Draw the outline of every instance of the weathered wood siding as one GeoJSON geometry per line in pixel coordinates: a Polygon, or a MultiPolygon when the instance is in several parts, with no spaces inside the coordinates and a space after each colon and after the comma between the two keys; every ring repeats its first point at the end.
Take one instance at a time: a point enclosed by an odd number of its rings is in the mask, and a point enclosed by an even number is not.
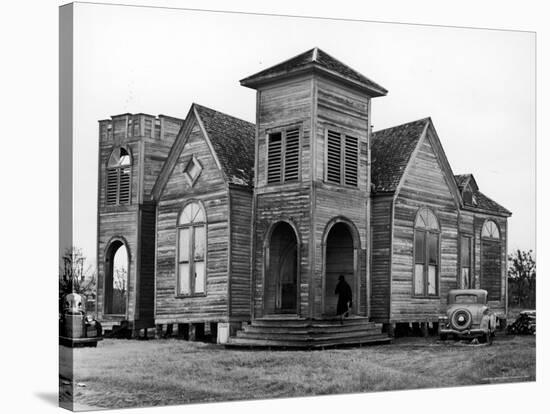
{"type": "Polygon", "coordinates": [[[316,115],[315,169],[315,179],[319,181],[325,181],[326,161],[326,147],[325,130],[332,129],[360,139],[359,153],[358,189],[368,192],[369,188],[367,184],[368,152],[370,147],[368,140],[368,128],[369,124],[368,115],[369,98],[364,95],[322,77],[315,78],[316,115]]]}
{"type": "Polygon", "coordinates": [[[484,288],[482,281],[483,273],[482,269],[483,263],[482,254],[482,244],[481,233],[483,225],[488,218],[496,222],[500,230],[501,237],[500,242],[500,267],[501,277],[500,282],[501,296],[501,300],[490,300],[489,305],[496,312],[505,314],[506,310],[506,273],[507,261],[506,257],[507,243],[507,218],[477,211],[466,210],[462,210],[460,216],[460,234],[472,237],[473,243],[473,249],[472,249],[473,263],[474,287],[479,289],[484,288]]]}
{"type": "Polygon", "coordinates": [[[168,154],[183,123],[183,121],[171,117],[160,116],[160,136],[144,137],[144,151],[143,192],[145,196],[149,195],[167,158],[168,154]]]}
{"type": "Polygon", "coordinates": [[[264,263],[265,247],[269,241],[265,237],[270,228],[276,223],[282,220],[289,221],[297,228],[298,236],[300,262],[298,268],[299,313],[304,316],[308,316],[310,272],[309,256],[310,214],[310,188],[295,184],[294,188],[279,189],[273,192],[257,195],[256,205],[254,243],[255,243],[254,270],[254,310],[256,318],[264,314],[263,306],[265,267],[264,263]]]}
{"type": "Polygon", "coordinates": [[[288,126],[298,126],[302,128],[300,148],[301,157],[300,174],[301,181],[307,182],[310,178],[310,167],[311,149],[310,140],[312,101],[312,82],[311,77],[297,79],[279,84],[275,86],[267,87],[258,92],[259,108],[257,115],[257,123],[258,129],[256,161],[258,166],[256,173],[256,187],[260,188],[267,185],[267,135],[271,129],[288,126]]]}
{"type": "Polygon", "coordinates": [[[229,189],[230,227],[230,275],[229,308],[231,317],[238,318],[250,319],[251,281],[251,267],[250,260],[252,239],[251,241],[252,219],[252,190],[245,188],[240,188],[233,186],[229,189]]]}
{"type": "Polygon", "coordinates": [[[256,160],[254,230],[253,287],[254,315],[258,317],[264,315],[264,259],[265,235],[274,224],[282,220],[291,221],[299,232],[297,236],[300,241],[299,250],[300,262],[298,266],[299,314],[308,316],[310,267],[309,258],[309,242],[311,223],[311,128],[313,80],[308,76],[265,87],[258,91],[256,160]],[[297,126],[301,127],[300,146],[300,173],[298,182],[267,185],[267,135],[271,129],[287,126],[297,126]]]}
{"type": "Polygon", "coordinates": [[[476,287],[484,288],[484,282],[482,282],[484,275],[483,267],[484,263],[481,233],[484,222],[488,219],[490,219],[496,222],[500,231],[500,270],[501,274],[500,287],[501,293],[500,300],[489,300],[489,306],[496,312],[501,313],[505,313],[506,309],[506,298],[507,294],[506,290],[507,280],[506,274],[507,266],[507,240],[508,236],[507,219],[503,217],[496,216],[476,212],[474,218],[475,250],[476,264],[475,270],[476,272],[476,287]]]}
{"type": "Polygon", "coordinates": [[[323,284],[325,265],[324,249],[322,243],[328,223],[337,217],[347,219],[355,229],[360,239],[360,248],[357,253],[357,280],[350,284],[353,290],[355,307],[354,312],[361,315],[367,315],[367,282],[366,253],[368,236],[367,221],[368,177],[367,172],[369,156],[368,129],[368,112],[369,98],[365,95],[320,76],[316,76],[313,87],[315,102],[314,120],[315,130],[314,158],[313,165],[315,170],[313,192],[313,217],[315,232],[315,247],[313,287],[314,291],[314,316],[321,316],[325,311],[323,302],[330,301],[329,292],[323,284]],[[327,128],[359,139],[358,180],[357,188],[325,182],[326,167],[326,134],[327,128]]]}
{"type": "Polygon", "coordinates": [[[222,174],[218,168],[199,126],[195,123],[188,140],[168,181],[157,206],[157,249],[155,309],[155,323],[172,323],[218,321],[228,320],[228,247],[229,237],[228,220],[229,216],[227,187],[222,174]],[[176,297],[176,244],[178,216],[185,203],[196,199],[204,204],[207,222],[206,285],[206,295],[193,297],[176,297]],[[192,188],[184,175],[183,169],[193,153],[202,165],[203,170],[192,188]]]}
{"type": "Polygon", "coordinates": [[[138,250],[138,229],[139,193],[141,172],[140,171],[142,151],[142,145],[140,137],[129,137],[127,126],[130,115],[120,115],[99,123],[98,196],[98,218],[97,227],[98,231],[97,258],[98,281],[97,302],[97,312],[100,319],[104,319],[105,299],[106,254],[111,241],[116,238],[126,240],[129,260],[127,289],[128,295],[126,319],[133,321],[136,317],[136,293],[139,280],[139,276],[137,271],[139,259],[137,254],[138,250]],[[132,157],[131,176],[130,203],[123,205],[106,205],[106,194],[107,166],[109,158],[115,147],[123,146],[129,150],[132,157]]]}
{"type": "Polygon", "coordinates": [[[371,240],[371,304],[370,308],[371,312],[371,317],[378,322],[386,322],[389,320],[390,300],[390,289],[391,237],[393,195],[386,196],[377,196],[372,198],[371,240]]]}
{"type": "Polygon", "coordinates": [[[427,137],[421,141],[419,150],[409,164],[409,169],[405,174],[403,185],[398,191],[394,205],[392,260],[391,312],[390,319],[395,322],[420,321],[437,321],[438,316],[445,308],[448,289],[456,288],[458,271],[458,211],[450,190],[431,144],[427,137]],[[438,218],[440,226],[439,269],[439,296],[432,298],[421,298],[413,296],[414,248],[414,221],[419,208],[424,206],[430,208],[438,218]]]}
{"type": "Polygon", "coordinates": [[[154,274],[155,206],[149,202],[149,193],[157,177],[182,123],[179,119],[161,116],[160,119],[144,114],[122,114],[114,117],[110,120],[100,121],[99,126],[98,201],[98,309],[101,318],[105,305],[104,288],[106,251],[109,241],[115,238],[125,239],[128,243],[130,260],[128,287],[128,310],[125,318],[131,321],[139,320],[152,322],[154,305],[154,274]],[[129,150],[132,158],[130,192],[130,203],[126,205],[106,205],[106,174],[108,160],[114,148],[122,145],[129,150]]]}
{"type": "Polygon", "coordinates": [[[135,306],[136,302],[135,298],[137,275],[137,257],[138,235],[138,213],[136,208],[125,207],[125,210],[119,209],[113,211],[101,213],[98,218],[98,251],[97,268],[98,274],[97,297],[97,310],[99,319],[103,319],[105,306],[104,294],[105,290],[106,262],[106,254],[111,241],[115,238],[124,240],[127,244],[129,264],[128,265],[128,293],[127,312],[126,316],[128,320],[134,320],[135,316],[135,306]]]}
{"type": "Polygon", "coordinates": [[[345,189],[318,183],[315,187],[315,255],[314,292],[314,316],[321,316],[325,311],[323,302],[330,293],[323,288],[324,283],[325,259],[325,254],[322,242],[326,236],[327,226],[332,219],[341,218],[348,222],[348,228],[355,227],[350,233],[352,237],[358,235],[360,245],[357,254],[356,280],[352,283],[348,280],[353,292],[355,309],[354,313],[366,316],[367,296],[366,286],[367,280],[366,257],[367,239],[366,216],[366,198],[365,193],[358,190],[345,189]]]}

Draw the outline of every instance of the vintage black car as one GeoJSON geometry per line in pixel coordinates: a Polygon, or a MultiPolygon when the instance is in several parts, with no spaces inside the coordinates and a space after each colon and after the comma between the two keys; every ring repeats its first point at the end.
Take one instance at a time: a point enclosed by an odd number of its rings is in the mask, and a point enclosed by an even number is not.
{"type": "Polygon", "coordinates": [[[471,339],[478,338],[483,342],[491,343],[497,327],[497,318],[495,313],[489,309],[487,302],[487,291],[480,289],[457,289],[449,291],[447,304],[448,303],[446,315],[439,318],[439,334],[441,340],[445,340],[450,337],[471,339]]]}
{"type": "Polygon", "coordinates": [[[59,325],[59,334],[60,344],[71,347],[84,346],[96,347],[98,342],[103,339],[102,332],[102,327],[100,323],[94,319],[92,315],[87,315],[83,305],[83,297],[77,293],[72,293],[65,296],[63,303],[63,310],[60,314],[59,325]]]}

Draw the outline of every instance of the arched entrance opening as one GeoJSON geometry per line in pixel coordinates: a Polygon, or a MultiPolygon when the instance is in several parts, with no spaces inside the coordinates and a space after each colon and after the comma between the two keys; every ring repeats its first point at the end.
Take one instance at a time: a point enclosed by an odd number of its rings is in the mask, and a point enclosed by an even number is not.
{"type": "Polygon", "coordinates": [[[285,313],[296,314],[298,305],[298,240],[295,232],[291,225],[285,222],[279,222],[274,227],[266,247],[266,265],[264,295],[264,314],[274,314],[285,313]]]}
{"type": "Polygon", "coordinates": [[[114,240],[107,250],[105,271],[105,314],[116,315],[125,315],[127,311],[128,281],[128,272],[129,264],[127,248],[123,242],[119,240],[114,240]]]}
{"type": "Polygon", "coordinates": [[[324,305],[323,314],[327,316],[335,316],[337,312],[337,307],[338,297],[335,293],[335,289],[340,275],[343,275],[346,281],[350,286],[352,290],[353,300],[353,305],[351,313],[355,315],[358,304],[358,290],[356,263],[356,255],[353,237],[349,225],[344,222],[338,222],[330,228],[325,242],[324,285],[324,305]]]}

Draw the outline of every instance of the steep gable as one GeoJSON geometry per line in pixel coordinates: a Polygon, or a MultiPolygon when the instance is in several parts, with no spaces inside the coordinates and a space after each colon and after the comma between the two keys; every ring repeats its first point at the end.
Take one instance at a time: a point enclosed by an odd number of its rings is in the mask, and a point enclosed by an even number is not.
{"type": "Polygon", "coordinates": [[[193,104],[190,109],[185,121],[178,134],[173,146],[153,188],[151,197],[157,201],[160,197],[173,170],[195,126],[199,127],[226,182],[251,188],[253,181],[254,150],[255,140],[255,125],[248,122],[197,104],[193,104]]]}
{"type": "Polygon", "coordinates": [[[420,139],[426,128],[429,118],[426,118],[378,131],[373,133],[371,139],[371,180],[373,187],[373,193],[390,193],[395,191],[400,182],[411,157],[420,139]]]}

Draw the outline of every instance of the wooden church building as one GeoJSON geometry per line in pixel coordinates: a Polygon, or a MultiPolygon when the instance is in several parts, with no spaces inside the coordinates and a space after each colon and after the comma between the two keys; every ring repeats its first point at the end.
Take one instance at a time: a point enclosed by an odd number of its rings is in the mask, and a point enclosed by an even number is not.
{"type": "Polygon", "coordinates": [[[208,333],[224,344],[310,347],[346,343],[385,341],[395,324],[410,323],[434,326],[446,307],[447,292],[455,287],[487,289],[491,307],[504,316],[506,309],[507,218],[512,214],[480,191],[472,174],[454,175],[430,117],[372,133],[371,99],[387,95],[386,89],[321,50],[315,48],[240,81],[243,86],[257,90],[255,125],[194,103],[184,119],[143,114],[122,114],[99,122],[98,249],[98,317],[107,328],[124,323],[134,332],[153,326],[187,337],[198,338],[208,333]],[[336,314],[335,285],[342,274],[353,290],[352,314],[341,323],[336,314]]]}

